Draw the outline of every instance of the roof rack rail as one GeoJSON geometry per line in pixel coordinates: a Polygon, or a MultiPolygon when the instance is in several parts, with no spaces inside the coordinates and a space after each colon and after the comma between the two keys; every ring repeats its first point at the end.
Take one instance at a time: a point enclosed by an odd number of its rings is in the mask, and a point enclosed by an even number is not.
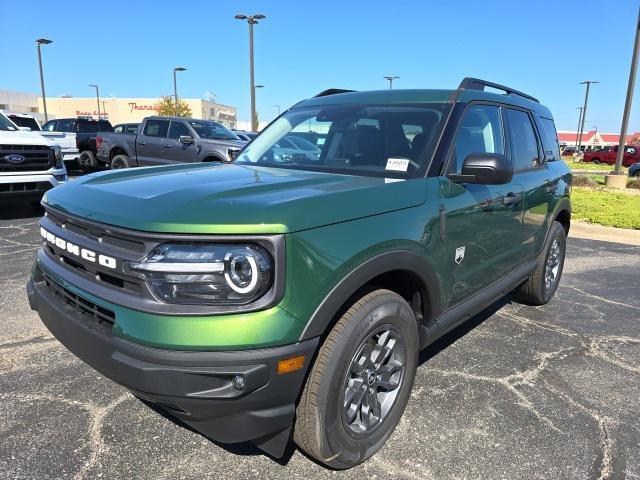
{"type": "Polygon", "coordinates": [[[538,99],[534,97],[512,88],[506,86],[472,77],[467,77],[463,79],[458,88],[461,89],[467,89],[484,91],[485,87],[488,87],[504,91],[507,94],[512,94],[540,103],[538,99]]]}
{"type": "Polygon", "coordinates": [[[319,97],[327,96],[337,94],[354,92],[356,90],[340,89],[335,88],[331,88],[321,92],[314,96],[314,98],[319,97]]]}

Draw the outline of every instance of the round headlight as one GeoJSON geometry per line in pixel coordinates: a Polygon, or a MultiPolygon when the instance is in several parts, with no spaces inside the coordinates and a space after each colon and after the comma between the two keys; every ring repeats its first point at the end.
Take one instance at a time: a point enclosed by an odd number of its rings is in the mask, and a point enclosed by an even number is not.
{"type": "Polygon", "coordinates": [[[229,266],[225,274],[225,278],[231,288],[238,293],[246,294],[254,289],[257,283],[259,273],[255,258],[252,256],[228,254],[226,260],[229,266]]]}

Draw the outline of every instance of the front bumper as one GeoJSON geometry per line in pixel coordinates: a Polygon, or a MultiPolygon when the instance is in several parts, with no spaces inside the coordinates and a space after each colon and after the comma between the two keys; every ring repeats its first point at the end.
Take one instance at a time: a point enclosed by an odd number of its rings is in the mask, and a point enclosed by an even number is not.
{"type": "Polygon", "coordinates": [[[79,158],[79,151],[76,147],[72,149],[62,149],[62,154],[64,163],[65,162],[73,162],[78,160],[79,158]]]}
{"type": "MultiPolygon", "coordinates": [[[[309,364],[317,347],[318,338],[283,346],[241,351],[184,351],[166,350],[143,346],[113,335],[111,325],[97,321],[98,315],[91,313],[86,300],[62,300],[58,290],[59,286],[36,274],[26,286],[31,308],[37,311],[43,322],[55,337],[78,357],[109,378],[127,388],[136,395],[155,404],[168,413],[213,440],[225,443],[251,441],[272,455],[281,456],[287,443],[295,411],[295,404],[303,384],[309,364]],[[277,374],[277,361],[298,355],[305,355],[304,368],[285,374],[277,374]],[[234,386],[233,379],[236,375],[243,378],[244,388],[240,390],[234,386]]],[[[68,294],[75,295],[63,288],[68,294]]]]}
{"type": "Polygon", "coordinates": [[[22,197],[26,196],[39,197],[48,190],[64,183],[68,180],[66,168],[52,168],[44,172],[3,172],[0,175],[0,198],[11,197],[17,196],[22,197]]]}

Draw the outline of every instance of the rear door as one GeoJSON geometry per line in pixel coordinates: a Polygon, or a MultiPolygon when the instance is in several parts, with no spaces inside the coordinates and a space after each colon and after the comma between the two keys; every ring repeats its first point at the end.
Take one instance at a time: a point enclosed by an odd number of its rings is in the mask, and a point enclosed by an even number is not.
{"type": "MultiPolygon", "coordinates": [[[[533,259],[541,248],[546,234],[550,205],[557,187],[558,178],[553,175],[545,161],[545,154],[542,147],[540,137],[542,133],[535,126],[533,117],[529,111],[509,107],[503,109],[508,135],[509,156],[514,167],[514,180],[522,186],[523,192],[522,208],[523,212],[522,225],[522,233],[518,249],[513,253],[520,263],[533,259]]],[[[557,148],[552,145],[547,147],[550,162],[555,159],[557,148]]],[[[555,127],[552,134],[555,139],[555,127]]]]}
{"type": "MultiPolygon", "coordinates": [[[[511,183],[500,185],[458,184],[447,180],[443,184],[441,208],[444,208],[446,236],[445,243],[445,261],[450,267],[445,274],[446,291],[450,292],[447,304],[451,307],[507,275],[517,266],[519,261],[516,254],[522,236],[522,189],[515,179],[511,183]]],[[[471,104],[466,109],[458,127],[448,165],[447,173],[460,173],[464,158],[473,153],[495,153],[506,154],[506,142],[500,106],[488,104],[471,104]]]]}
{"type": "Polygon", "coordinates": [[[190,144],[186,144],[180,143],[179,138],[182,136],[195,137],[193,133],[184,121],[176,121],[171,121],[167,137],[163,142],[164,154],[164,159],[167,163],[186,162],[192,162],[196,161],[197,148],[195,140],[190,144]]]}
{"type": "Polygon", "coordinates": [[[159,119],[148,119],[145,122],[142,132],[138,134],[136,142],[137,156],[138,164],[141,166],[156,165],[169,163],[165,158],[165,150],[163,146],[163,142],[167,135],[170,121],[159,119]]]}

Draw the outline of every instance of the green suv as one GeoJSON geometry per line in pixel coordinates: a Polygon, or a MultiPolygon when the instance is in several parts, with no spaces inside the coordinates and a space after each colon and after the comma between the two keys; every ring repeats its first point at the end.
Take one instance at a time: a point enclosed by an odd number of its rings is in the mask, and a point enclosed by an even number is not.
{"type": "Polygon", "coordinates": [[[331,468],[344,469],[361,463],[381,448],[401,418],[412,389],[420,350],[509,292],[528,304],[543,305],[555,294],[561,275],[570,220],[570,172],[560,157],[552,114],[533,97],[504,86],[468,77],[456,90],[392,90],[365,92],[330,90],[294,105],[247,145],[232,163],[164,166],[96,173],[50,191],[43,201],[46,213],[40,224],[42,242],[27,289],[31,306],[61,343],[98,371],[213,440],[228,443],[250,441],[272,456],[282,456],[290,436],[307,454],[331,468]],[[296,146],[283,155],[280,141],[286,136],[296,146]]]}

